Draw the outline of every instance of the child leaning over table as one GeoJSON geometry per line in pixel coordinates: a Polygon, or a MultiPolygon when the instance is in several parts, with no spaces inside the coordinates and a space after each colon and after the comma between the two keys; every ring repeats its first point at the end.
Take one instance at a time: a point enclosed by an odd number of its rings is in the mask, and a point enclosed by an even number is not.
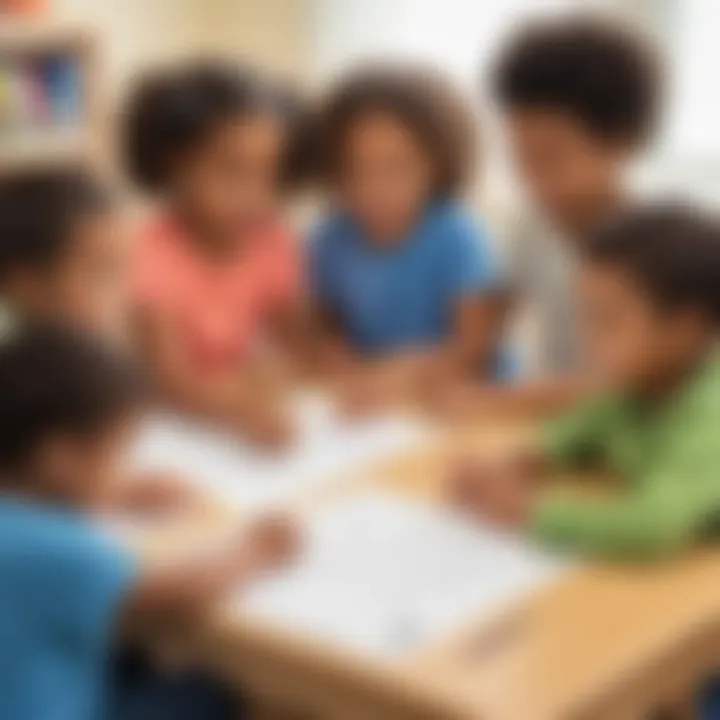
{"type": "MultiPolygon", "coordinates": [[[[0,182],[0,343],[12,329],[28,323],[67,325],[111,344],[120,352],[126,350],[123,341],[126,335],[129,245],[123,231],[123,221],[112,193],[91,174],[77,169],[47,170],[11,177],[0,182]]],[[[122,485],[122,501],[129,510],[171,510],[198,500],[190,486],[168,475],[148,474],[122,485]]]]}
{"type": "Polygon", "coordinates": [[[497,377],[508,370],[498,355],[497,268],[487,234],[460,199],[474,172],[476,148],[475,118],[465,99],[443,75],[415,66],[382,65],[356,70],[329,93],[318,116],[318,171],[331,199],[330,213],[314,235],[310,255],[310,287],[316,315],[318,355],[324,367],[340,376],[345,402],[357,410],[397,400],[398,394],[414,396],[445,377],[497,377]]]}
{"type": "Polygon", "coordinates": [[[222,689],[197,678],[144,673],[134,677],[115,675],[113,638],[120,628],[150,628],[171,618],[187,621],[237,586],[281,561],[295,546],[293,527],[280,519],[257,520],[213,552],[197,553],[158,567],[142,562],[104,537],[92,518],[98,508],[106,507],[106,498],[121,472],[124,453],[143,406],[137,377],[124,362],[92,338],[64,328],[26,326],[13,332],[0,347],[0,622],[0,717],[15,720],[97,720],[104,717],[114,720],[214,720],[237,717],[222,689]]]}
{"type": "Polygon", "coordinates": [[[524,200],[507,208],[504,249],[513,344],[522,377],[520,382],[498,387],[477,384],[461,386],[446,403],[451,414],[542,416],[566,408],[593,390],[593,378],[587,364],[573,295],[581,240],[602,220],[639,200],[626,180],[631,166],[653,141],[660,118],[664,86],[659,52],[633,29],[592,16],[570,15],[564,18],[536,19],[514,31],[496,60],[489,78],[524,200]]]}
{"type": "Polygon", "coordinates": [[[135,329],[139,347],[164,398],[171,404],[260,444],[284,444],[293,431],[281,403],[270,401],[284,373],[268,372],[268,367],[290,366],[299,347],[301,265],[294,237],[285,215],[296,111],[284,89],[252,67],[215,60],[185,62],[144,75],[134,89],[125,110],[123,136],[129,178],[158,201],[160,208],[141,230],[134,270],[135,329]]]}
{"type": "Polygon", "coordinates": [[[584,554],[609,557],[656,557],[670,554],[701,540],[720,521],[720,362],[715,349],[720,313],[720,224],[690,208],[658,205],[627,212],[598,229],[583,248],[581,267],[581,301],[590,354],[609,387],[594,399],[583,402],[574,411],[543,428],[537,439],[491,460],[476,458],[457,470],[452,481],[459,500],[491,521],[521,527],[543,542],[584,554]],[[594,467],[617,473],[625,488],[619,496],[603,500],[546,489],[541,480],[555,470],[594,467]]]}

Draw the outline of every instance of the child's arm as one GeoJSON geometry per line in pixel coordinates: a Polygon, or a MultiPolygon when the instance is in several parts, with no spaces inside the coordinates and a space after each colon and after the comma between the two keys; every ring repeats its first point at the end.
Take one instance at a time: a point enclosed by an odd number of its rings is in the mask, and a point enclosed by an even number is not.
{"type": "Polygon", "coordinates": [[[134,513],[152,513],[197,508],[203,501],[203,494],[188,480],[177,474],[164,472],[146,472],[122,480],[117,486],[112,488],[102,500],[102,507],[98,508],[101,513],[129,512],[134,513]]]}
{"type": "Polygon", "coordinates": [[[505,284],[499,270],[497,257],[485,232],[470,216],[463,213],[453,218],[447,229],[446,245],[440,271],[443,277],[444,290],[450,303],[451,331],[446,341],[437,347],[429,369],[435,381],[474,376],[479,373],[491,377],[496,370],[492,361],[509,307],[505,284]]]}
{"type": "Polygon", "coordinates": [[[312,366],[317,374],[324,378],[333,378],[357,367],[360,361],[349,345],[343,334],[340,322],[335,313],[324,303],[316,301],[311,308],[308,326],[310,338],[310,355],[312,366]]]}
{"type": "Polygon", "coordinates": [[[468,297],[458,300],[453,332],[447,341],[435,348],[401,352],[376,360],[361,360],[354,355],[343,341],[336,324],[325,321],[322,347],[326,374],[333,375],[339,379],[338,393],[341,405],[353,413],[371,412],[379,407],[427,402],[434,404],[439,393],[474,374],[493,354],[497,333],[494,329],[499,325],[498,306],[491,297],[484,299],[468,297]]]}
{"type": "Polygon", "coordinates": [[[297,527],[285,517],[259,519],[232,540],[212,553],[161,566],[148,567],[140,570],[139,576],[125,604],[125,618],[129,624],[136,625],[169,616],[184,616],[191,615],[218,601],[240,584],[247,582],[289,558],[298,549],[299,541],[297,527]]]}
{"type": "Polygon", "coordinates": [[[587,376],[565,376],[551,379],[496,385],[480,385],[470,382],[462,382],[440,387],[430,395],[429,401],[434,410],[447,417],[458,420],[492,418],[516,418],[527,419],[547,417],[564,411],[598,392],[598,382],[587,376]]]}
{"type": "Polygon", "coordinates": [[[440,377],[452,378],[474,376],[481,370],[483,377],[493,372],[492,362],[505,315],[500,297],[492,293],[481,293],[476,296],[460,297],[455,308],[454,331],[445,346],[439,349],[438,358],[439,366],[436,371],[440,377]]]}
{"type": "MultiPolygon", "coordinates": [[[[535,534],[546,542],[569,547],[584,553],[612,557],[642,557],[667,555],[691,544],[715,521],[720,510],[720,444],[717,440],[717,424],[710,401],[708,413],[676,425],[662,444],[648,451],[655,454],[647,459],[653,468],[645,477],[636,478],[632,487],[622,495],[603,500],[558,493],[549,493],[539,498],[530,518],[530,526],[535,534]]],[[[563,438],[562,432],[554,439],[562,448],[563,438]]]]}
{"type": "Polygon", "coordinates": [[[401,353],[380,364],[393,368],[398,378],[409,387],[414,398],[424,397],[429,386],[437,387],[475,376],[484,368],[484,374],[493,373],[492,361],[502,323],[502,310],[497,298],[491,293],[474,293],[460,296],[456,301],[453,310],[452,330],[447,339],[436,347],[421,351],[401,353]]]}
{"type": "Polygon", "coordinates": [[[542,482],[553,470],[579,468],[589,460],[601,458],[604,434],[613,421],[613,402],[589,404],[579,412],[548,427],[541,441],[523,445],[494,459],[485,457],[475,459],[455,472],[453,487],[455,498],[462,504],[492,520],[527,530],[543,542],[590,555],[612,558],[663,556],[688,546],[708,527],[720,509],[720,449],[712,435],[713,423],[708,423],[710,434],[698,437],[697,427],[688,429],[687,437],[676,439],[671,448],[661,448],[665,461],[659,469],[620,496],[600,498],[549,489],[542,482]]]}
{"type": "Polygon", "coordinates": [[[554,422],[546,424],[540,431],[531,432],[511,444],[486,451],[457,463],[451,472],[449,486],[452,497],[461,506],[502,523],[521,525],[526,521],[532,505],[537,501],[544,483],[554,470],[585,466],[589,463],[602,460],[604,438],[612,422],[616,404],[610,399],[604,399],[587,403],[574,412],[554,422]]]}
{"type": "Polygon", "coordinates": [[[694,471],[679,472],[670,468],[644,480],[642,487],[616,498],[606,499],[594,499],[565,494],[545,494],[537,499],[527,514],[527,524],[533,534],[544,542],[591,555],[613,558],[666,556],[692,544],[707,529],[720,508],[720,483],[714,469],[697,467],[694,471]]]}
{"type": "Polygon", "coordinates": [[[607,558],[644,558],[665,556],[690,545],[706,529],[720,508],[720,484],[715,474],[708,472],[685,473],[665,472],[646,480],[641,488],[615,498],[588,497],[577,493],[551,491],[541,481],[551,467],[546,456],[529,453],[499,462],[486,461],[482,473],[476,462],[470,469],[470,478],[455,477],[454,497],[459,504],[478,513],[491,522],[526,530],[543,543],[586,555],[607,558]]]}
{"type": "Polygon", "coordinates": [[[265,388],[253,378],[246,378],[239,372],[226,373],[205,377],[194,369],[185,356],[172,322],[158,312],[145,311],[138,314],[136,325],[140,349],[150,365],[154,379],[161,394],[179,408],[240,433],[258,442],[272,445],[285,442],[289,438],[290,430],[288,419],[274,401],[263,392],[265,388]]]}

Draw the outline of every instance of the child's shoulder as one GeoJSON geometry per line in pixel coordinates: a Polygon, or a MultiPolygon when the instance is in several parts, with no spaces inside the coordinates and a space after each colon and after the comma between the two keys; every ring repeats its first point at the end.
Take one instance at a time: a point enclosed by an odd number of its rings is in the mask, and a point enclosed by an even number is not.
{"type": "Polygon", "coordinates": [[[443,235],[447,240],[463,243],[469,241],[477,241],[482,239],[486,236],[485,224],[480,214],[462,202],[455,200],[448,200],[435,202],[429,209],[425,227],[435,235],[443,235]]]}
{"type": "Polygon", "coordinates": [[[321,216],[311,229],[311,239],[317,242],[339,242],[353,229],[354,225],[351,219],[347,214],[340,211],[333,211],[321,216]]]}
{"type": "Polygon", "coordinates": [[[37,503],[13,497],[0,500],[0,558],[6,561],[9,556],[34,556],[39,553],[46,557],[48,553],[56,557],[64,553],[72,553],[83,547],[93,545],[99,536],[90,523],[70,513],[37,503]]]}
{"type": "Polygon", "coordinates": [[[357,249],[357,229],[351,218],[342,212],[336,211],[326,215],[316,222],[311,230],[309,239],[313,254],[317,257],[337,256],[338,254],[342,256],[357,249]]]}

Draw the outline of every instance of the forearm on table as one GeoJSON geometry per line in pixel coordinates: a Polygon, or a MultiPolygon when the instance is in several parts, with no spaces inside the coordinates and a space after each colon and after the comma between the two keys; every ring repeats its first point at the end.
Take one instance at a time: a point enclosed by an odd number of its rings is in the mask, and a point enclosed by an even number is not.
{"type": "Polygon", "coordinates": [[[485,385],[469,388],[467,392],[473,396],[478,408],[488,414],[531,419],[540,419],[558,414],[568,409],[597,391],[597,385],[587,377],[575,376],[552,379],[509,384],[485,385]]]}
{"type": "Polygon", "coordinates": [[[479,297],[462,297],[457,301],[452,333],[438,354],[438,370],[451,378],[466,377],[493,376],[496,369],[494,361],[502,331],[504,312],[501,304],[494,293],[486,293],[479,297]]]}
{"type": "Polygon", "coordinates": [[[313,372],[314,368],[315,332],[314,319],[310,310],[306,303],[299,301],[296,306],[282,308],[274,313],[269,322],[269,335],[271,339],[270,351],[273,355],[284,367],[287,375],[294,377],[304,377],[313,372]]]}
{"type": "Polygon", "coordinates": [[[676,492],[644,493],[606,500],[556,494],[550,494],[541,499],[535,509],[531,524],[533,534],[542,541],[592,556],[628,558],[664,556],[680,550],[694,541],[708,518],[708,498],[685,497],[680,490],[676,492]]]}
{"type": "Polygon", "coordinates": [[[171,405],[184,412],[202,417],[212,422],[223,424],[241,425],[246,420],[250,420],[256,403],[254,391],[238,372],[207,378],[192,374],[171,376],[167,374],[157,379],[158,390],[163,398],[171,405]]]}
{"type": "Polygon", "coordinates": [[[168,619],[192,617],[223,598],[237,586],[252,579],[258,571],[250,553],[236,554],[229,547],[212,552],[207,552],[158,565],[151,565],[141,568],[137,582],[128,602],[127,615],[133,625],[164,618],[168,619]]]}

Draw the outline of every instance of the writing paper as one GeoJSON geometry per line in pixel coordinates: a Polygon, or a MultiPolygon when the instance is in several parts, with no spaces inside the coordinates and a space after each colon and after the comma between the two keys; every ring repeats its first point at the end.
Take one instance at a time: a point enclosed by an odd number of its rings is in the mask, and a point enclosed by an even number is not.
{"type": "Polygon", "coordinates": [[[236,603],[239,611],[268,618],[291,630],[308,633],[377,657],[394,657],[453,630],[463,622],[495,611],[557,577],[566,564],[526,544],[524,540],[466,520],[449,509],[438,508],[382,493],[366,493],[323,508],[310,518],[304,553],[292,566],[262,581],[240,595],[236,603]]]}

